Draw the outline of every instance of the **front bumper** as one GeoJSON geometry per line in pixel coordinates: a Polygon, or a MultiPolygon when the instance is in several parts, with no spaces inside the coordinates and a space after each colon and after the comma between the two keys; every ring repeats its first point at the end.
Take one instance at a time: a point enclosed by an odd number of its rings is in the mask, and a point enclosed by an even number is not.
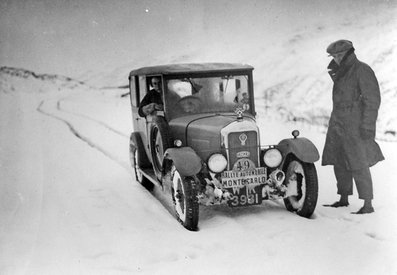
{"type": "Polygon", "coordinates": [[[225,171],[219,174],[214,174],[210,173],[210,177],[205,178],[206,185],[198,195],[199,201],[203,205],[226,204],[232,207],[255,205],[261,204],[263,200],[273,200],[283,198],[285,198],[288,189],[285,183],[285,175],[283,171],[279,169],[274,170],[268,174],[267,168],[261,167],[243,171],[237,171],[233,170],[225,171]]]}

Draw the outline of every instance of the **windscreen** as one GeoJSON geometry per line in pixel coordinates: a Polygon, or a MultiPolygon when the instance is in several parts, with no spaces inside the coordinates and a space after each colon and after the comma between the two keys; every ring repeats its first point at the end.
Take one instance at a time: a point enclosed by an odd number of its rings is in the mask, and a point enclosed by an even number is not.
{"type": "Polygon", "coordinates": [[[166,108],[170,118],[174,118],[199,113],[215,113],[234,112],[238,106],[246,111],[251,109],[248,86],[248,75],[224,75],[226,76],[208,77],[184,77],[166,80],[166,90],[165,94],[166,98],[166,108]]]}

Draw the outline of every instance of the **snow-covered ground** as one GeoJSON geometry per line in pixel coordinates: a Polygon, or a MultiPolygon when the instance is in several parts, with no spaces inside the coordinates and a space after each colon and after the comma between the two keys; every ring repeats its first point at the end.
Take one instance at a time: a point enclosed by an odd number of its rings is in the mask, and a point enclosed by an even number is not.
{"type": "MultiPolygon", "coordinates": [[[[312,219],[305,219],[287,211],[282,202],[266,202],[257,207],[231,209],[226,206],[201,207],[199,232],[186,231],[174,218],[169,196],[157,189],[151,194],[134,180],[128,157],[128,136],[132,129],[128,97],[119,97],[125,90],[101,90],[82,86],[77,88],[43,93],[10,91],[0,93],[0,109],[8,115],[0,117],[0,179],[0,274],[246,274],[397,274],[397,198],[396,173],[397,150],[395,142],[379,142],[387,159],[372,169],[375,186],[375,213],[370,215],[351,215],[362,205],[356,194],[351,199],[351,205],[343,209],[331,209],[320,206],[337,199],[332,167],[317,166],[320,186],[318,206],[312,219]]],[[[261,136],[268,143],[276,143],[282,138],[289,136],[292,129],[299,128],[302,136],[310,138],[321,151],[325,137],[322,129],[312,126],[285,124],[259,116],[258,121],[261,129],[276,129],[261,136]]]]}

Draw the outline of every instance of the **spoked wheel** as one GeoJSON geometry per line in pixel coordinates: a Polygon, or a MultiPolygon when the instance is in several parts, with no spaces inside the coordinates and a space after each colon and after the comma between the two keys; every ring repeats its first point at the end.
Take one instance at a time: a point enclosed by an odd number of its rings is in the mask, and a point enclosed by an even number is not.
{"type": "Polygon", "coordinates": [[[139,154],[138,149],[135,149],[134,147],[130,145],[130,160],[132,167],[134,170],[135,177],[138,182],[144,187],[149,190],[152,190],[154,186],[154,184],[143,175],[140,169],[140,165],[139,154]]]}
{"type": "Polygon", "coordinates": [[[288,188],[287,192],[287,196],[284,200],[285,205],[287,209],[292,212],[295,212],[299,215],[307,218],[311,216],[315,209],[317,203],[318,193],[318,181],[316,169],[313,163],[306,163],[301,161],[297,159],[290,159],[285,166],[285,171],[284,171],[286,175],[285,182],[288,188]]]}
{"type": "Polygon", "coordinates": [[[154,172],[155,172],[157,178],[161,181],[163,166],[162,168],[163,163],[164,155],[165,150],[170,147],[170,140],[168,132],[168,128],[163,118],[157,118],[151,130],[151,139],[150,143],[151,147],[151,152],[154,172]]]}
{"type": "Polygon", "coordinates": [[[197,183],[193,177],[182,177],[177,170],[173,166],[172,171],[173,171],[172,180],[171,192],[175,210],[176,216],[178,220],[186,229],[194,231],[197,230],[198,221],[199,215],[199,207],[197,195],[197,183]]]}

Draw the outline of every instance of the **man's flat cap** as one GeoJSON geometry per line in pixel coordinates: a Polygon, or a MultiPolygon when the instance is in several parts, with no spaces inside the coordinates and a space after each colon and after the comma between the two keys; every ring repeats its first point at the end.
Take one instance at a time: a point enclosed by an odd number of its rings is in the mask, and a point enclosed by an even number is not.
{"type": "Polygon", "coordinates": [[[326,51],[331,55],[334,54],[345,51],[349,50],[354,47],[353,46],[352,42],[347,40],[339,40],[332,43],[328,46],[326,51]]]}

